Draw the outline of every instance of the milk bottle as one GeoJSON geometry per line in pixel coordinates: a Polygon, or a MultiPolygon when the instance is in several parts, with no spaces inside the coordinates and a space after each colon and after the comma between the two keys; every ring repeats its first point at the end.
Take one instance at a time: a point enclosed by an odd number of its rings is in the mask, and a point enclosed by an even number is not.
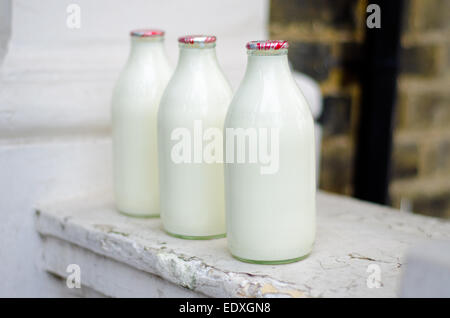
{"type": "Polygon", "coordinates": [[[241,260],[254,263],[273,264],[287,263],[300,260],[311,252],[315,236],[315,161],[314,122],[306,101],[293,79],[288,64],[287,53],[288,45],[287,41],[254,41],[247,44],[248,61],[246,73],[230,105],[225,122],[225,165],[227,232],[228,247],[232,255],[241,260]],[[239,146],[236,128],[245,133],[248,144],[239,146]],[[246,162],[237,162],[235,156],[246,156],[246,162]],[[239,149],[245,150],[245,154],[235,154],[239,149]],[[253,141],[256,145],[249,145],[253,141]],[[248,161],[253,157],[253,162],[248,161]]]}
{"type": "Polygon", "coordinates": [[[216,38],[212,36],[186,36],[179,38],[180,55],[176,69],[163,95],[158,115],[158,140],[161,202],[161,216],[164,228],[171,235],[187,239],[206,239],[223,237],[226,231],[225,224],[222,134],[224,120],[232,95],[231,89],[219,66],[215,53],[216,38]],[[210,153],[212,144],[215,150],[210,153]]]}
{"type": "Polygon", "coordinates": [[[120,76],[114,90],[112,101],[112,121],[115,200],[117,209],[127,215],[143,217],[159,216],[159,193],[157,155],[157,112],[161,96],[171,74],[171,70],[164,49],[164,32],[150,29],[131,31],[131,50],[127,63],[120,76]]]}

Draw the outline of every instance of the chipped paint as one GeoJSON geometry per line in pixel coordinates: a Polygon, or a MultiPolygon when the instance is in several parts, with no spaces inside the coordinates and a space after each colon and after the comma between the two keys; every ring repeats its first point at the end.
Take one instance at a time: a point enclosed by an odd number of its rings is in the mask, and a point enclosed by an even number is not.
{"type": "Polygon", "coordinates": [[[282,296],[287,297],[285,296],[296,298],[305,298],[307,297],[305,293],[301,291],[292,289],[279,289],[275,287],[271,284],[266,284],[262,286],[261,291],[263,297],[277,297],[282,296]]]}
{"type": "MultiPolygon", "coordinates": [[[[41,216],[35,219],[38,231],[44,237],[51,236],[140,270],[160,277],[169,284],[181,286],[200,295],[216,297],[396,297],[398,279],[402,271],[401,262],[404,251],[413,244],[427,238],[431,232],[435,237],[450,238],[450,224],[414,215],[401,215],[388,209],[352,200],[321,194],[318,198],[318,217],[318,238],[313,252],[306,260],[286,265],[273,266],[242,263],[234,259],[226,250],[225,239],[205,241],[192,241],[173,238],[163,232],[160,219],[137,220],[117,214],[110,200],[103,203],[92,200],[77,200],[40,208],[41,216]],[[381,263],[383,272],[383,288],[369,289],[366,285],[366,271],[368,262],[381,263]],[[401,221],[404,226],[393,229],[386,225],[401,221]],[[371,241],[363,239],[371,234],[371,241]],[[65,229],[61,228],[60,223],[65,223],[65,229]],[[357,223],[358,231],[353,230],[357,223]],[[374,236],[375,231],[380,235],[374,236]]],[[[131,290],[134,282],[129,282],[131,290]]]]}

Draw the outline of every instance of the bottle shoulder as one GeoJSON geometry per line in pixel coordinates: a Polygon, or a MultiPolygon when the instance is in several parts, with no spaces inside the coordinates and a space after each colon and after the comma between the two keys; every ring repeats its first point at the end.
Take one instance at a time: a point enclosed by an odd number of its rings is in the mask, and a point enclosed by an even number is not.
{"type": "Polygon", "coordinates": [[[181,103],[186,104],[201,105],[214,103],[227,104],[231,101],[232,95],[232,90],[228,81],[220,69],[207,72],[187,72],[184,70],[176,70],[168,83],[161,101],[161,104],[173,105],[175,106],[181,103]]]}
{"type": "Polygon", "coordinates": [[[168,61],[161,60],[157,61],[152,60],[147,63],[144,61],[135,62],[133,61],[128,61],[123,68],[120,73],[117,80],[117,84],[126,85],[131,85],[139,82],[144,81],[151,84],[152,83],[166,82],[167,83],[170,77],[173,72],[168,61]]]}
{"type": "Polygon", "coordinates": [[[162,65],[153,66],[139,67],[139,65],[126,65],[120,73],[116,81],[113,91],[113,100],[118,99],[140,100],[141,99],[147,100],[148,99],[160,98],[170,78],[172,71],[169,65],[160,64],[162,65]]]}
{"type": "Polygon", "coordinates": [[[312,115],[308,104],[301,91],[293,79],[289,78],[281,78],[277,80],[265,80],[261,78],[250,77],[246,76],[241,83],[230,105],[229,111],[230,115],[242,116],[244,113],[247,116],[258,116],[276,114],[282,115],[288,118],[292,116],[296,117],[300,116],[312,120],[312,115]]]}

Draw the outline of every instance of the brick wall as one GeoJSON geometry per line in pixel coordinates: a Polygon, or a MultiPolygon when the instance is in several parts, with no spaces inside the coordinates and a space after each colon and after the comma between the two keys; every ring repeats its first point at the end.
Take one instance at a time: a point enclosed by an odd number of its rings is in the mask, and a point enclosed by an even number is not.
{"type": "MultiPolygon", "coordinates": [[[[392,180],[390,187],[392,206],[410,208],[417,212],[435,216],[450,217],[450,0],[405,0],[405,16],[402,37],[401,66],[393,155],[392,180]]],[[[289,56],[294,68],[307,74],[319,81],[324,95],[324,113],[322,118],[324,129],[324,138],[322,150],[320,187],[325,190],[345,194],[353,194],[352,183],[355,131],[358,117],[360,94],[358,71],[362,56],[361,50],[364,39],[366,0],[272,0],[270,14],[270,37],[289,40],[291,45],[289,56]]]]}

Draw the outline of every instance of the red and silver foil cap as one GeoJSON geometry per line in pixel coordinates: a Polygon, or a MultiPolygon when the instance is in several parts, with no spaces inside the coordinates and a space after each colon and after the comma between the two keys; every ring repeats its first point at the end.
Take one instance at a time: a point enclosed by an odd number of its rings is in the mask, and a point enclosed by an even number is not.
{"type": "Polygon", "coordinates": [[[144,38],[149,37],[153,37],[164,36],[165,32],[161,30],[155,29],[138,29],[130,31],[130,36],[136,37],[140,37],[144,38]]]}
{"type": "Polygon", "coordinates": [[[251,41],[247,43],[246,48],[249,50],[272,51],[288,49],[289,46],[288,41],[282,40],[264,40],[262,41],[251,41]]]}
{"type": "Polygon", "coordinates": [[[195,44],[199,45],[203,45],[213,43],[217,42],[216,41],[216,37],[212,35],[187,35],[185,36],[177,38],[179,43],[188,44],[195,45],[195,44]]]}

